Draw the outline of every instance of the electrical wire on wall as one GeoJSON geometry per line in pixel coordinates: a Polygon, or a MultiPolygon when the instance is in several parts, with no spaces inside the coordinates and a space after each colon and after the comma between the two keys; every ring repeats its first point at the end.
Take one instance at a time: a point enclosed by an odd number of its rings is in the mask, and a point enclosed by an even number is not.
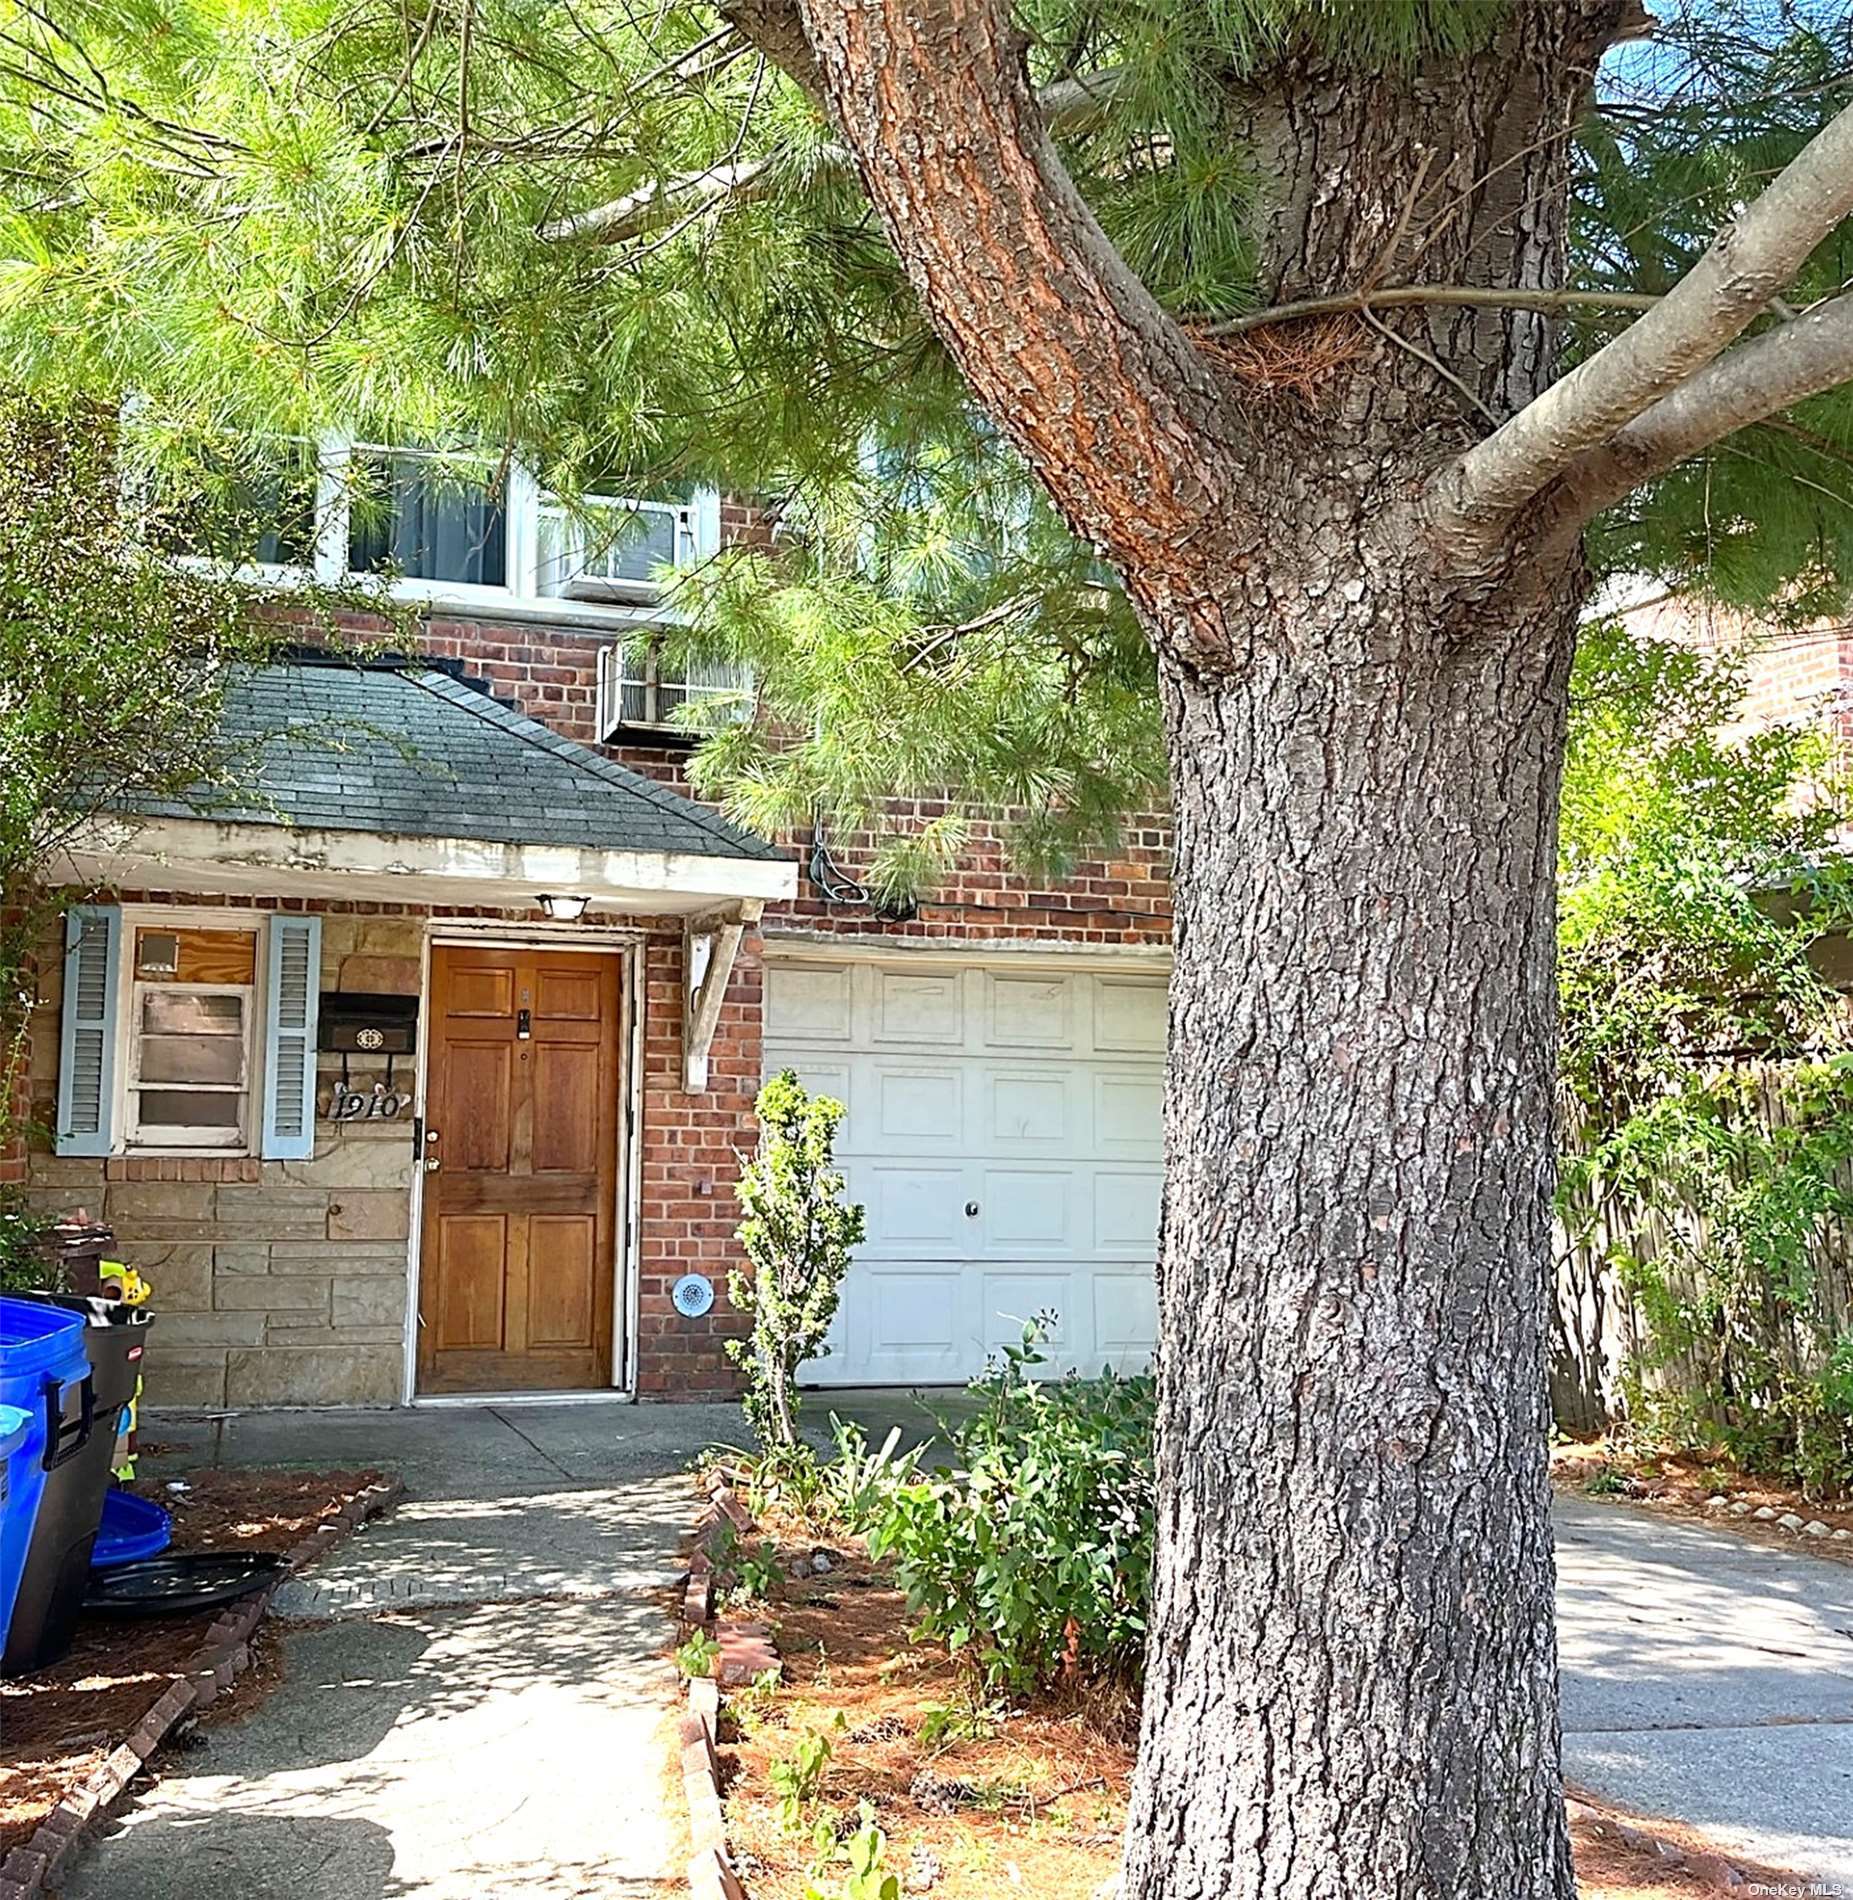
{"type": "Polygon", "coordinates": [[[820,821],[814,826],[806,874],[825,902],[833,906],[867,906],[878,919],[892,923],[907,922],[918,914],[918,905],[911,898],[883,899],[873,894],[867,886],[842,869],[832,855],[824,826],[820,821]]]}

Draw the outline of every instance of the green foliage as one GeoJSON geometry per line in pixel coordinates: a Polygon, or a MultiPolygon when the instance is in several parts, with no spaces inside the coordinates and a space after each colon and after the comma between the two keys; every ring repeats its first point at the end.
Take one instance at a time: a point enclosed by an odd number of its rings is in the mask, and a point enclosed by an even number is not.
{"type": "Polygon", "coordinates": [[[1853,1405],[1842,1372],[1848,1351],[1819,1282],[1824,1236],[1853,1210],[1853,1070],[1847,1006],[1816,965],[1823,939],[1853,922],[1844,864],[1824,857],[1841,822],[1840,793],[1817,735],[1783,730],[1727,740],[1718,737],[1743,690],[1736,666],[1599,627],[1589,631],[1574,687],[1561,845],[1560,910],[1563,1064],[1570,1121],[1558,1203],[1572,1248],[1600,1252],[1632,1296],[1648,1330],[1629,1371],[1630,1413],[1641,1429],[1681,1446],[1723,1448],[1741,1463],[1826,1489],[1853,1484],[1853,1405]]]}
{"type": "MultiPolygon", "coordinates": [[[[930,888],[982,812],[1001,812],[1016,862],[1043,872],[1113,848],[1123,820],[1162,803],[1165,781],[1152,666],[1119,584],[1056,518],[1015,456],[976,415],[814,105],[690,0],[637,9],[609,0],[478,0],[406,20],[389,0],[174,0],[124,8],[51,0],[16,12],[0,77],[0,162],[10,180],[0,234],[0,369],[51,395],[141,400],[137,448],[157,489],[191,494],[204,467],[232,486],[254,474],[252,438],[311,438],[331,424],[390,439],[523,452],[561,492],[615,477],[637,490],[709,480],[779,499],[786,531],[777,552],[721,560],[688,589],[690,648],[751,659],[759,683],[753,718],[707,739],[698,782],[748,822],[880,835],[858,875],[879,899],[930,888]],[[722,164],[750,168],[750,185],[653,217],[613,243],[562,240],[556,221],[722,164]],[[888,800],[930,803],[942,816],[896,819],[888,800]]],[[[1080,191],[1156,297],[1191,319],[1252,307],[1262,199],[1247,139],[1248,98],[1311,60],[1354,73],[1473,53],[1503,11],[1502,0],[1021,0],[1016,13],[1039,84],[1115,75],[1060,141],[1080,191]]],[[[1853,23],[1836,0],[1672,6],[1654,48],[1623,47],[1602,63],[1576,149],[1572,280],[1586,288],[1661,291],[1850,93],[1853,23]]],[[[1844,605],[1853,564],[1853,398],[1843,391],[1739,436],[1615,510],[1593,540],[1598,563],[1800,618],[1844,605]]],[[[1810,260],[1794,295],[1805,302],[1853,277],[1845,227],[1810,260]]],[[[1573,321],[1574,349],[1587,352],[1627,320],[1607,311],[1573,321]]]]}
{"type": "Polygon", "coordinates": [[[53,1278],[42,1250],[42,1241],[51,1224],[48,1218],[33,1211],[21,1190],[0,1185],[0,1293],[50,1286],[53,1278]]]}
{"type": "Polygon", "coordinates": [[[699,1679],[709,1677],[720,1652],[719,1643],[704,1630],[695,1630],[675,1653],[675,1662],[682,1676],[689,1679],[699,1679]]]}
{"type": "Polygon", "coordinates": [[[738,1566],[734,1595],[744,1601],[762,1600],[768,1596],[778,1576],[776,1551],[770,1546],[762,1546],[758,1552],[741,1558],[738,1566]]]}
{"type": "Polygon", "coordinates": [[[845,1717],[837,1711],[826,1728],[810,1730],[799,1737],[790,1753],[772,1762],[768,1770],[769,1781],[778,1799],[781,1828],[790,1835],[803,1831],[804,1812],[821,1791],[833,1750],[831,1731],[841,1732],[847,1726],[845,1717]]]}
{"type": "Polygon", "coordinates": [[[859,1803],[856,1827],[846,1837],[839,1839],[833,1826],[821,1821],[813,1834],[814,1858],[805,1892],[805,1900],[900,1900],[901,1888],[898,1876],[885,1870],[886,1835],[876,1823],[874,1806],[865,1799],[859,1803]],[[821,1885],[839,1865],[844,1869],[843,1878],[827,1888],[821,1885]]]}
{"type": "Polygon", "coordinates": [[[753,1320],[750,1338],[729,1343],[729,1352],[747,1374],[745,1413],[760,1442],[772,1452],[797,1448],[798,1369],[825,1351],[825,1335],[834,1316],[852,1250],[864,1236],[864,1209],[844,1200],[844,1177],[833,1165],[833,1140],[846,1109],[829,1097],[811,1096],[788,1069],[768,1080],[755,1102],[761,1132],[755,1155],[742,1172],[736,1191],[745,1217],[735,1232],[751,1269],[730,1276],[731,1304],[753,1320]]]}
{"type": "Polygon", "coordinates": [[[273,638],[247,612],[247,597],[215,570],[174,563],[160,552],[164,517],[152,506],[140,515],[123,506],[114,421],[87,407],[51,410],[0,388],[0,725],[0,1149],[13,1133],[14,1085],[24,1058],[26,1017],[36,996],[35,952],[62,895],[45,882],[62,851],[104,811],[201,787],[207,798],[234,779],[243,765],[216,737],[216,713],[232,669],[265,654],[273,638]]]}
{"type": "Polygon", "coordinates": [[[1154,1380],[1149,1376],[1037,1381],[1045,1325],[1032,1320],[1015,1346],[971,1388],[981,1403],[974,1419],[951,1434],[951,1471],[902,1472],[877,1485],[862,1520],[871,1556],[891,1556],[921,1634],[970,1659],[987,1683],[1015,1691],[1031,1690],[1072,1674],[1129,1684],[1136,1679],[1142,1659],[1154,1534],[1154,1380]]]}

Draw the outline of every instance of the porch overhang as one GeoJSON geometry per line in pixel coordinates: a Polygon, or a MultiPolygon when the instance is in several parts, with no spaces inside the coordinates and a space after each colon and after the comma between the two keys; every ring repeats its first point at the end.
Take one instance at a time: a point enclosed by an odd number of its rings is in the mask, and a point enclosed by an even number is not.
{"type": "Polygon", "coordinates": [[[559,843],[529,844],[475,838],[400,836],[356,830],[171,817],[119,823],[105,820],[71,845],[64,868],[72,882],[135,891],[391,903],[466,908],[529,910],[545,895],[583,895],[602,910],[649,916],[703,914],[727,905],[781,900],[797,894],[797,866],[791,858],[738,858],[709,853],[652,852],[559,843]]]}

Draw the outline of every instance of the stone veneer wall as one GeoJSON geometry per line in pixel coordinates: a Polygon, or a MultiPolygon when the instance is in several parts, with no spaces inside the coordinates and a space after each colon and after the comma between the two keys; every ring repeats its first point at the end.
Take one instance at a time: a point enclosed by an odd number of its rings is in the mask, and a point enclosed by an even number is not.
{"type": "MultiPolygon", "coordinates": [[[[150,1403],[209,1407],[331,1403],[390,1404],[401,1396],[412,1135],[410,1122],[318,1123],[315,1155],[304,1161],[135,1157],[108,1160],[63,1158],[34,1149],[29,1161],[32,1200],[51,1212],[82,1206],[114,1227],[122,1253],[147,1274],[158,1318],[146,1360],[150,1403]]],[[[365,916],[326,915],[322,943],[322,985],[418,991],[423,923],[416,915],[365,916]]],[[[36,1120],[49,1125],[55,1084],[61,959],[48,956],[35,1034],[33,1071],[36,1120]]],[[[339,1058],[323,1058],[324,1083],[339,1075],[339,1058]]]]}
{"type": "MultiPolygon", "coordinates": [[[[115,1227],[121,1251],[150,1277],[158,1319],[147,1359],[149,1404],[194,1407],[398,1403],[402,1390],[412,1158],[410,1121],[334,1124],[318,1120],[314,1158],[290,1163],[223,1158],[62,1159],[35,1145],[28,1158],[29,1199],[54,1214],[82,1207],[115,1227]]],[[[711,1088],[698,1097],[680,1090],[683,949],[679,927],[661,919],[645,948],[646,1005],[641,1168],[639,1386],[644,1395],[695,1397],[729,1392],[735,1381],[720,1342],[741,1328],[725,1297],[734,1249],[736,1156],[753,1142],[752,1104],[760,1075],[760,970],[755,942],[743,946],[710,1056],[711,1088]],[[669,1288],[686,1271],[710,1274],[720,1296],[709,1316],[692,1321],[674,1312],[669,1288]]],[[[313,906],[323,917],[323,987],[416,993],[429,912],[364,905],[313,906]]],[[[35,1120],[49,1127],[56,1088],[61,958],[46,955],[30,1065],[35,1120]]],[[[339,1057],[322,1057],[323,1095],[339,1073],[339,1057]]],[[[374,1071],[352,1060],[353,1078],[370,1083],[374,1071]]]]}

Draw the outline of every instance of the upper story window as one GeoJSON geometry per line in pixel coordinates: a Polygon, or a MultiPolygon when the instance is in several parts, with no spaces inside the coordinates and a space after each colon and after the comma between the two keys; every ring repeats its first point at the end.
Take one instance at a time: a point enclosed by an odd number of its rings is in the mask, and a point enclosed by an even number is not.
{"type": "Polygon", "coordinates": [[[316,565],[319,482],[316,452],[309,443],[279,442],[235,467],[214,471],[196,507],[175,510],[159,523],[161,539],[175,553],[237,563],[265,570],[308,570],[316,565]]]}
{"type": "Polygon", "coordinates": [[[508,501],[495,487],[492,474],[428,454],[405,450],[357,449],[351,453],[346,569],[359,574],[392,574],[409,580],[495,588],[508,586],[508,501]]]}
{"type": "Polygon", "coordinates": [[[572,507],[545,495],[539,502],[538,586],[543,595],[573,599],[633,601],[650,597],[661,569],[692,567],[702,554],[697,505],[685,500],[661,499],[647,500],[607,494],[588,494],[572,507]]]}
{"type": "Polygon", "coordinates": [[[563,602],[579,611],[650,605],[660,597],[663,571],[690,568],[718,550],[720,501],[715,490],[641,497],[599,491],[568,502],[545,491],[530,469],[500,460],[330,437],[315,445],[282,443],[270,454],[251,458],[166,538],[179,554],[235,561],[258,577],[280,581],[307,572],[332,585],[354,575],[383,577],[399,597],[487,608],[501,602],[557,611],[563,602]]]}

